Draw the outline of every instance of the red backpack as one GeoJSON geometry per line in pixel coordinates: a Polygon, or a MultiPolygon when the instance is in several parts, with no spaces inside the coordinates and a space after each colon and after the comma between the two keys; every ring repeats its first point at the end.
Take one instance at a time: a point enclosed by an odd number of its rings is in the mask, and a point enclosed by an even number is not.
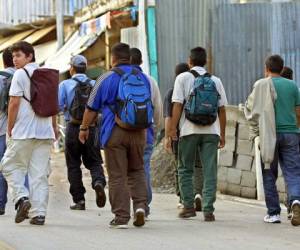
{"type": "Polygon", "coordinates": [[[57,70],[45,68],[39,68],[33,71],[31,78],[28,72],[25,68],[23,68],[31,82],[30,86],[30,90],[31,98],[30,100],[23,96],[24,99],[28,101],[31,105],[33,110],[37,116],[44,117],[50,117],[58,114],[59,110],[58,105],[58,93],[59,75],[59,71],[57,70]]]}

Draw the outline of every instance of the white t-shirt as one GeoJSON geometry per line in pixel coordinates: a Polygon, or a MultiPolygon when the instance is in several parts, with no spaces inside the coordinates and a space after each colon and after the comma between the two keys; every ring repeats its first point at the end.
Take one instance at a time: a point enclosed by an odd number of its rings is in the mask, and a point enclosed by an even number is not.
{"type": "MultiPolygon", "coordinates": [[[[20,105],[16,120],[12,132],[12,139],[55,139],[54,131],[52,125],[52,117],[46,118],[38,117],[34,112],[29,102],[24,99],[23,96],[30,100],[30,80],[24,70],[25,69],[18,69],[15,73],[13,77],[9,94],[11,96],[15,96],[22,97],[20,101],[20,105]]],[[[25,67],[31,77],[34,70],[38,68],[38,64],[32,63],[28,63],[25,67]]]]}
{"type": "MultiPolygon", "coordinates": [[[[175,102],[183,104],[188,98],[193,89],[195,77],[189,72],[184,72],[176,77],[172,99],[173,104],[175,102]]],[[[220,135],[220,130],[219,117],[212,125],[204,126],[198,125],[186,119],[184,111],[183,110],[179,125],[180,131],[180,137],[189,135],[194,134],[213,134],[220,135]]],[[[220,107],[227,105],[227,100],[224,88],[222,83],[220,79],[212,75],[211,79],[215,82],[217,90],[220,93],[219,106],[220,107]]],[[[197,71],[200,75],[204,75],[207,71],[202,67],[194,67],[191,69],[197,71]]]]}

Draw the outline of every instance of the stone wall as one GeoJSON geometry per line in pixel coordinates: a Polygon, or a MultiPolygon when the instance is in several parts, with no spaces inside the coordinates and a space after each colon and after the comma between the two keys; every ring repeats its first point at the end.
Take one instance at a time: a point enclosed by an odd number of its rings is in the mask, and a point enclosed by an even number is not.
{"type": "MultiPolygon", "coordinates": [[[[227,106],[226,109],[227,118],[226,135],[226,144],[225,148],[219,151],[218,178],[218,189],[221,193],[247,198],[256,199],[256,177],[255,154],[254,142],[249,141],[249,128],[242,111],[236,106],[227,106]]],[[[156,191],[170,193],[175,192],[175,172],[176,164],[173,155],[166,153],[162,142],[157,146],[155,147],[151,162],[152,184],[156,191]]],[[[285,186],[281,171],[279,169],[279,177],[277,183],[280,198],[281,202],[285,200],[285,186]]]]}
{"type": "MultiPolygon", "coordinates": [[[[221,193],[256,199],[256,177],[255,154],[255,149],[254,142],[249,140],[249,127],[242,111],[236,106],[228,106],[226,109],[227,118],[226,137],[226,144],[225,149],[219,150],[218,169],[218,188],[221,193]]],[[[285,197],[285,186],[281,171],[279,171],[279,177],[277,183],[279,194],[281,201],[284,201],[285,197]]]]}

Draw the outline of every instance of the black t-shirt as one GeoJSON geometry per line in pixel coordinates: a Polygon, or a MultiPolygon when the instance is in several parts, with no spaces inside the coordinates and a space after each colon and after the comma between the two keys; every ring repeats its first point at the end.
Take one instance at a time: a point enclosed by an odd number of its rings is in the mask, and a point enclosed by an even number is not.
{"type": "Polygon", "coordinates": [[[172,88],[168,90],[165,96],[163,106],[163,114],[164,118],[168,117],[172,117],[172,112],[173,106],[172,102],[173,88],[172,88]]]}

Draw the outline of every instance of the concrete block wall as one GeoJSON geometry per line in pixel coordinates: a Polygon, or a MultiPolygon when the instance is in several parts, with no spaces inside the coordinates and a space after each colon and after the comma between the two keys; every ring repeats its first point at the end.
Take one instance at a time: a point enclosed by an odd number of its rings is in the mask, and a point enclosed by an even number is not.
{"type": "MultiPolygon", "coordinates": [[[[255,153],[255,147],[253,141],[249,141],[249,127],[242,111],[236,106],[227,106],[226,109],[227,120],[226,133],[226,145],[224,149],[219,150],[218,169],[218,189],[221,193],[255,199],[256,197],[256,176],[255,153]]],[[[286,187],[282,175],[282,173],[279,169],[279,175],[277,185],[280,199],[283,203],[286,198],[286,187]]]]}

